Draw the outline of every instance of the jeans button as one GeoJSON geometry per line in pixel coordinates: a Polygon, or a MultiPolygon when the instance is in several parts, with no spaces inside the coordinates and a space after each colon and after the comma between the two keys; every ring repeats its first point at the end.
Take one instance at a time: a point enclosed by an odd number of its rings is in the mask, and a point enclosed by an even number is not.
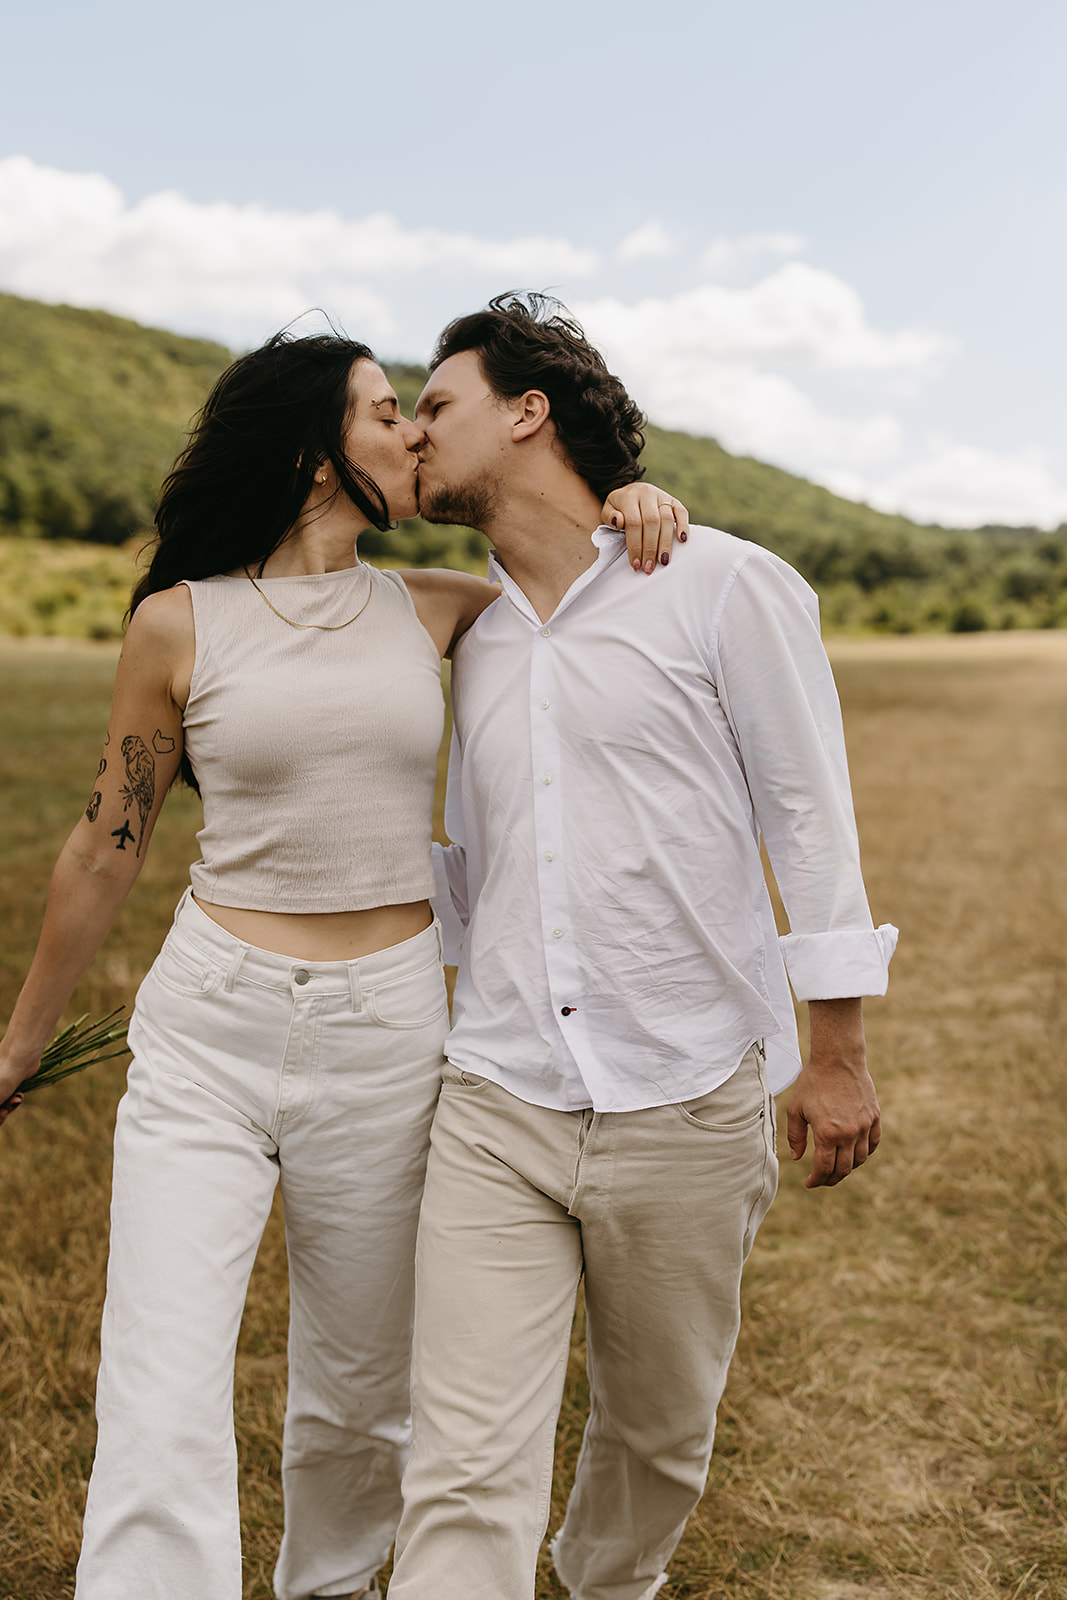
{"type": "Polygon", "coordinates": [[[293,974],[293,979],[295,983],[302,986],[307,984],[310,980],[310,975],[308,971],[304,969],[296,969],[293,974]]]}

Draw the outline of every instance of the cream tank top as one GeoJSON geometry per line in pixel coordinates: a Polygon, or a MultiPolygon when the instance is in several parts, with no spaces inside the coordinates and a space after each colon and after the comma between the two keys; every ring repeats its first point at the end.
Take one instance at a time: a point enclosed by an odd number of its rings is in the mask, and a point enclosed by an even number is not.
{"type": "Polygon", "coordinates": [[[203,855],[190,870],[193,893],[209,902],[246,909],[290,913],[342,912],[419,901],[434,892],[430,847],[436,757],[444,726],[439,656],[399,575],[360,563],[353,569],[322,575],[259,579],[260,594],[247,577],[219,576],[187,582],[195,616],[195,662],[184,720],[185,748],[201,788],[205,823],[197,838],[203,855]],[[343,624],[366,604],[351,625],[332,632],[291,626],[272,610],[299,623],[343,624]]]}

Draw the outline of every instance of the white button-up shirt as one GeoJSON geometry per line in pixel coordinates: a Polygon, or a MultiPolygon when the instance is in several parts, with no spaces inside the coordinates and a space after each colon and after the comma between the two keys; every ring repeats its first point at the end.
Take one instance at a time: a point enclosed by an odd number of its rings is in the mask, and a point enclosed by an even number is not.
{"type": "Polygon", "coordinates": [[[452,679],[455,725],[445,825],[456,846],[440,861],[464,929],[448,1052],[456,1066],[492,1079],[527,1102],[562,1109],[630,1110],[689,1099],[726,1081],[752,1043],[765,1038],[772,1087],[787,1084],[801,1065],[786,968],[798,999],[884,994],[896,929],[873,927],[862,882],[837,693],[819,634],[817,599],[797,573],[770,552],[716,530],[697,528],[669,565],[648,579],[630,570],[622,536],[602,527],[594,536],[599,554],[545,622],[496,560],[490,566],[504,590],[456,646],[452,679]],[[792,929],[779,940],[759,856],[762,832],[792,929]]]}

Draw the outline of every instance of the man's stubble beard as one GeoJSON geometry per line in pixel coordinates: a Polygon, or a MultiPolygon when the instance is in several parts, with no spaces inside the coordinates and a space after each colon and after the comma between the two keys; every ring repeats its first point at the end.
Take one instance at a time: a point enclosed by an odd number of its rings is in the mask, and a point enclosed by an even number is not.
{"type": "Polygon", "coordinates": [[[499,498],[499,486],[486,475],[479,481],[472,481],[465,484],[443,484],[431,490],[419,484],[419,515],[430,524],[447,524],[469,527],[483,531],[492,520],[499,498]]]}

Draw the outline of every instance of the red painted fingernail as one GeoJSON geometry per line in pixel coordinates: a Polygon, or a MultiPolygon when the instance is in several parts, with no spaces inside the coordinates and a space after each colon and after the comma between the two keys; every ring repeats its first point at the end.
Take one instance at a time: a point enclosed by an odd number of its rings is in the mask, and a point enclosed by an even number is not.
{"type": "Polygon", "coordinates": [[[659,557],[660,564],[664,566],[668,565],[670,557],[668,552],[662,552],[659,557]]]}
{"type": "Polygon", "coordinates": [[[651,575],[654,570],[655,562],[650,558],[645,564],[644,570],[647,575],[651,575]]]}
{"type": "Polygon", "coordinates": [[[641,563],[639,559],[635,558],[632,563],[633,569],[636,573],[641,571],[641,563]]]}
{"type": "Polygon", "coordinates": [[[679,542],[686,542],[688,537],[687,531],[681,530],[678,535],[679,542]]]}

